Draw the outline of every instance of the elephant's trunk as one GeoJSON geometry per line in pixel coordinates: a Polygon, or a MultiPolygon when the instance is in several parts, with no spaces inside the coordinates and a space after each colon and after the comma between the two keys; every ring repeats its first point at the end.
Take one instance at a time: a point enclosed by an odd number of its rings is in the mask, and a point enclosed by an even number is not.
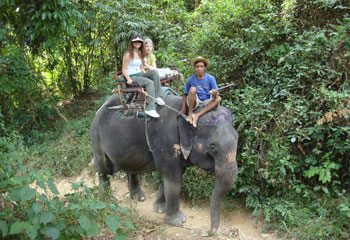
{"type": "Polygon", "coordinates": [[[228,154],[231,158],[224,161],[219,161],[224,164],[216,164],[215,169],[216,180],[216,184],[214,189],[212,195],[210,203],[211,221],[211,226],[208,232],[209,237],[213,235],[217,232],[220,222],[220,209],[223,198],[226,193],[232,186],[237,177],[237,173],[236,154],[228,154]]]}

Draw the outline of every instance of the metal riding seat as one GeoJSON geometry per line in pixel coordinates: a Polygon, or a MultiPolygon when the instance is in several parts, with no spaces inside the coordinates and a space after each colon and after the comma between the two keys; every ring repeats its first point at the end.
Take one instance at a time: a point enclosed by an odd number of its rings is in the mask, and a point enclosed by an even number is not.
{"type": "MultiPolygon", "coordinates": [[[[121,71],[119,71],[114,74],[114,78],[116,86],[116,90],[118,93],[122,106],[124,110],[124,114],[128,114],[129,111],[143,111],[144,107],[145,98],[145,94],[142,92],[146,89],[137,83],[133,83],[131,86],[126,83],[127,82],[123,75],[121,71]]],[[[168,74],[160,74],[160,82],[162,86],[168,86],[177,79],[178,81],[178,88],[177,93],[180,89],[180,84],[183,77],[181,73],[178,70],[174,69],[168,74]]],[[[178,94],[175,92],[174,90],[174,94],[178,94]]]]}

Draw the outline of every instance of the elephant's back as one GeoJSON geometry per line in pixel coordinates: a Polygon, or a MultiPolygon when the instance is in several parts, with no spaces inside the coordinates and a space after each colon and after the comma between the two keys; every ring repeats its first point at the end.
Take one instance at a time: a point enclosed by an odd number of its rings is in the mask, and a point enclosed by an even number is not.
{"type": "Polygon", "coordinates": [[[111,161],[115,165],[126,171],[138,173],[154,169],[153,159],[148,147],[145,135],[145,118],[128,117],[124,115],[122,110],[110,109],[110,107],[116,106],[120,103],[118,95],[112,95],[105,103],[105,105],[101,111],[96,115],[91,127],[91,136],[93,144],[97,142],[102,150],[111,161]],[[94,138],[99,140],[94,142],[94,138]]]}
{"type": "Polygon", "coordinates": [[[182,102],[182,98],[181,96],[173,95],[168,95],[165,101],[166,101],[167,104],[172,107],[176,109],[181,109],[182,102]]]}

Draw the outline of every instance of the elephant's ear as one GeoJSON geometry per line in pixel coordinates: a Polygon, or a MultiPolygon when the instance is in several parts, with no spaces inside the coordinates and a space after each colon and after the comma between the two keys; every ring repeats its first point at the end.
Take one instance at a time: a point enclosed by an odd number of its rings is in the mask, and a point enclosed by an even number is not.
{"type": "Polygon", "coordinates": [[[185,159],[187,159],[191,153],[193,141],[193,132],[190,123],[185,120],[186,115],[178,115],[177,118],[179,135],[180,139],[180,144],[181,150],[185,159]]]}

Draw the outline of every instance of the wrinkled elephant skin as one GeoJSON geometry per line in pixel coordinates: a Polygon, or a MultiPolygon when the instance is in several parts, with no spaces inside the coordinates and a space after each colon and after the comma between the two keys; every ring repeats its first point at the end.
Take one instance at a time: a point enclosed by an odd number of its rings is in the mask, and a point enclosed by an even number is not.
{"type": "MultiPolygon", "coordinates": [[[[164,220],[169,225],[182,225],[186,220],[186,216],[180,209],[180,204],[182,176],[187,166],[196,165],[204,170],[215,171],[216,183],[211,199],[211,225],[208,235],[214,235],[219,227],[220,217],[220,206],[225,193],[232,187],[237,175],[236,151],[237,151],[238,134],[232,126],[232,120],[231,113],[225,108],[220,106],[204,115],[199,119],[197,128],[193,128],[183,117],[166,106],[161,106],[157,109],[161,117],[157,119],[151,119],[147,124],[147,133],[149,141],[149,146],[147,143],[144,118],[128,117],[117,111],[107,108],[113,106],[120,105],[118,95],[112,95],[96,115],[91,126],[91,137],[96,167],[99,175],[101,193],[109,185],[108,176],[121,169],[128,173],[128,185],[131,198],[136,198],[141,201],[147,197],[140,188],[138,174],[149,171],[157,170],[163,179],[154,206],[154,211],[166,213],[164,220]]],[[[169,95],[165,103],[175,109],[181,109],[182,97],[169,95]]]]}

